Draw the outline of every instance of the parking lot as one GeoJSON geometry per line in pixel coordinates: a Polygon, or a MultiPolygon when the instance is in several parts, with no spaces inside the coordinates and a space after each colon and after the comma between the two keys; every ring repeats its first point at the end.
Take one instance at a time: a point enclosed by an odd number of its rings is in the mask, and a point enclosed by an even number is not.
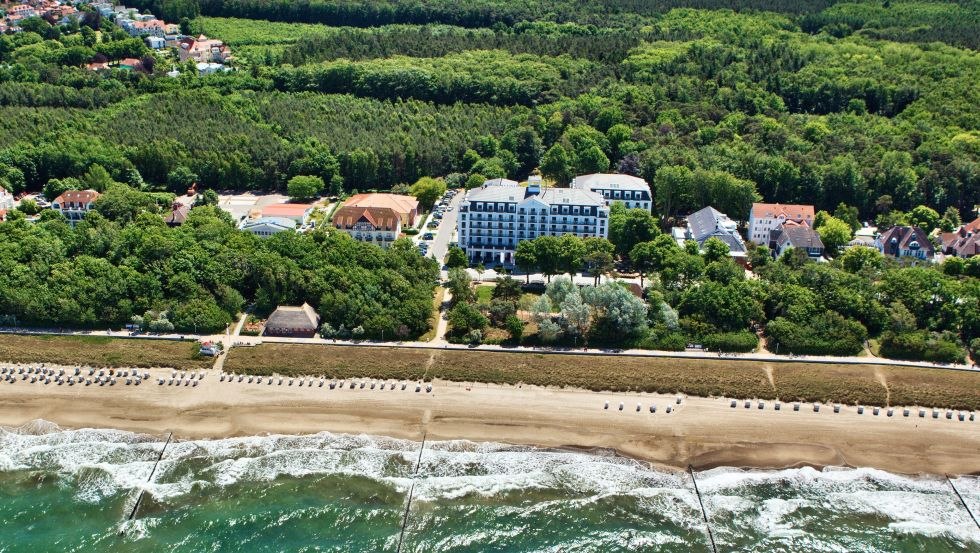
{"type": "Polygon", "coordinates": [[[448,251],[449,244],[454,240],[456,228],[458,209],[464,195],[463,190],[457,191],[449,190],[437,204],[420,229],[420,233],[415,238],[423,254],[442,262],[448,251]]]}

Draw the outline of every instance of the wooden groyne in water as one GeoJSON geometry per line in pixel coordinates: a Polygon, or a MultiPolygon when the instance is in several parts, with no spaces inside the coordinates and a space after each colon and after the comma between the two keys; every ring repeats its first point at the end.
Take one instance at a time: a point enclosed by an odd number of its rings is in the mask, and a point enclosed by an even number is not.
{"type": "Polygon", "coordinates": [[[416,479],[420,466],[421,460],[425,445],[427,433],[424,433],[422,439],[418,457],[412,475],[413,480],[409,492],[398,541],[396,552],[401,553],[405,532],[407,527],[408,517],[413,496],[416,479]]]}
{"type": "Polygon", "coordinates": [[[703,519],[705,523],[713,553],[717,553],[717,549],[706,511],[697,483],[692,466],[688,464],[688,471],[691,477],[699,504],[702,512],[703,519]]]}

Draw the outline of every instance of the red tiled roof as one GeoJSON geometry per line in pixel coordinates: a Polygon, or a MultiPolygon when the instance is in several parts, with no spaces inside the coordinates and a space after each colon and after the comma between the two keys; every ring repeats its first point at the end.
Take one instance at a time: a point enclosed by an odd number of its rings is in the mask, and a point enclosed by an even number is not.
{"type": "Polygon", "coordinates": [[[776,218],[781,215],[787,219],[800,220],[813,219],[815,214],[813,205],[781,204],[752,203],[751,216],[754,218],[776,218]]]}
{"type": "Polygon", "coordinates": [[[344,202],[343,206],[362,207],[383,207],[392,209],[398,213],[410,213],[418,209],[418,201],[415,197],[386,193],[363,193],[352,196],[344,202]]]}
{"type": "Polygon", "coordinates": [[[361,221],[365,221],[372,225],[375,229],[382,230],[395,230],[400,222],[400,218],[398,214],[390,208],[384,207],[365,207],[345,206],[338,209],[333,218],[333,222],[336,228],[351,230],[355,224],[361,221]]]}
{"type": "Polygon", "coordinates": [[[261,208],[261,216],[266,217],[301,217],[314,206],[311,204],[273,204],[261,208]]]}
{"type": "Polygon", "coordinates": [[[58,196],[53,202],[62,205],[69,203],[75,203],[84,205],[93,202],[99,198],[100,194],[94,190],[69,190],[58,196]]]}

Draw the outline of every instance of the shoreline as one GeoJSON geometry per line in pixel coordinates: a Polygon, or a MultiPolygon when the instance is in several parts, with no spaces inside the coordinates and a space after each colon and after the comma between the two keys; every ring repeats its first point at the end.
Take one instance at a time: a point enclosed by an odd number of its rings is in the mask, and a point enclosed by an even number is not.
{"type": "Polygon", "coordinates": [[[0,380],[0,426],[17,427],[41,418],[64,428],[109,428],[151,434],[173,433],[178,439],[209,439],[270,434],[311,434],[323,431],[347,434],[366,434],[412,440],[467,440],[601,453],[607,450],[663,469],[684,470],[691,464],[697,471],[721,466],[764,469],[777,469],[810,466],[870,467],[906,475],[980,474],[980,432],[975,421],[946,418],[944,409],[935,420],[930,409],[922,419],[914,408],[906,418],[899,406],[890,418],[883,408],[877,417],[869,407],[860,416],[854,406],[843,406],[838,414],[827,404],[816,413],[808,403],[795,412],[789,402],[776,412],[770,400],[761,411],[756,400],[746,410],[743,399],[733,409],[728,398],[684,397],[679,405],[674,394],[606,392],[526,386],[470,384],[436,380],[427,394],[424,383],[418,393],[413,383],[380,389],[381,380],[354,379],[367,385],[362,389],[330,389],[328,379],[322,387],[278,384],[221,381],[213,370],[196,386],[158,385],[158,378],[170,379],[170,369],[140,369],[152,375],[138,387],[119,381],[113,386],[41,384],[18,380],[14,385],[0,380]]]}

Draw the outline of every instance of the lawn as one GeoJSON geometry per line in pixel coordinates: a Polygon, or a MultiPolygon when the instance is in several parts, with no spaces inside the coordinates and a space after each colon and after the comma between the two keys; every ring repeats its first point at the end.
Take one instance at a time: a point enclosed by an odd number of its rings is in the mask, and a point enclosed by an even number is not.
{"type": "Polygon", "coordinates": [[[488,285],[478,285],[475,289],[476,298],[478,304],[484,304],[488,306],[491,303],[494,286],[488,285]]]}
{"type": "Polygon", "coordinates": [[[233,348],[224,369],[237,372],[324,375],[335,378],[365,377],[401,379],[442,379],[451,381],[574,387],[595,390],[660,392],[697,395],[811,401],[830,403],[881,405],[891,405],[933,405],[967,409],[980,409],[980,374],[912,368],[890,368],[873,365],[814,364],[793,362],[779,363],[761,363],[756,361],[552,354],[374,347],[265,344],[252,348],[233,348]],[[888,389],[879,382],[878,373],[884,375],[888,389]],[[765,369],[772,367],[773,385],[765,369]]]}
{"type": "Polygon", "coordinates": [[[197,342],[187,341],[132,339],[89,336],[57,336],[53,335],[27,336],[5,334],[0,337],[0,360],[10,362],[39,362],[74,365],[121,367],[170,367],[181,370],[209,368],[213,363],[213,359],[199,356],[197,342]]]}

